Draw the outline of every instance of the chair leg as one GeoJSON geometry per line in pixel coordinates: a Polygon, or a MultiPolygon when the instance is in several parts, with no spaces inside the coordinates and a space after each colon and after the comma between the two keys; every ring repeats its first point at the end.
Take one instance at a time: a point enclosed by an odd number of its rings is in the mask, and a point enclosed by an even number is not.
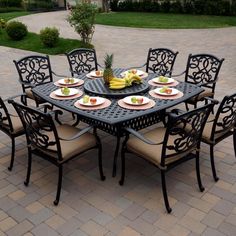
{"type": "Polygon", "coordinates": [[[168,213],[171,213],[172,209],[170,207],[167,194],[166,186],[165,175],[165,171],[163,170],[161,170],[161,174],[162,188],[163,196],[166,209],[168,213]]]}
{"type": "Polygon", "coordinates": [[[123,145],[121,152],[121,180],[120,178],[119,184],[122,186],[124,184],[125,172],[125,148],[123,145]]]}
{"type": "Polygon", "coordinates": [[[198,184],[200,190],[202,193],[205,189],[202,184],[201,180],[200,171],[199,158],[199,154],[198,152],[196,159],[196,172],[198,184]]]}
{"type": "Polygon", "coordinates": [[[28,163],[27,174],[25,182],[24,181],[25,186],[28,186],[30,179],[31,169],[32,161],[32,157],[31,150],[32,149],[28,148],[28,163]]]}
{"type": "Polygon", "coordinates": [[[213,176],[216,183],[219,179],[217,176],[215,167],[214,158],[214,146],[212,145],[210,145],[210,157],[212,170],[213,176]]]}
{"type": "Polygon", "coordinates": [[[59,172],[58,175],[58,181],[57,190],[56,199],[54,201],[54,205],[57,206],[59,202],[60,198],[61,190],[62,183],[63,167],[64,166],[60,165],[58,167],[59,172]]]}
{"type": "Polygon", "coordinates": [[[189,111],[189,108],[187,103],[185,101],[185,106],[187,111],[189,111]]]}
{"type": "Polygon", "coordinates": [[[113,162],[113,168],[112,177],[115,177],[116,176],[117,164],[117,160],[119,151],[120,143],[120,136],[117,136],[116,146],[113,162]]]}
{"type": "Polygon", "coordinates": [[[8,168],[9,171],[11,171],[13,167],[15,154],[15,138],[12,138],[12,148],[11,157],[10,166],[8,168]]]}
{"type": "Polygon", "coordinates": [[[236,159],[236,130],[234,130],[233,137],[233,143],[234,147],[235,157],[236,159]]]}
{"type": "Polygon", "coordinates": [[[106,178],[104,175],[103,171],[102,156],[102,146],[100,142],[99,141],[98,148],[98,161],[99,167],[100,177],[103,182],[106,178]]]}

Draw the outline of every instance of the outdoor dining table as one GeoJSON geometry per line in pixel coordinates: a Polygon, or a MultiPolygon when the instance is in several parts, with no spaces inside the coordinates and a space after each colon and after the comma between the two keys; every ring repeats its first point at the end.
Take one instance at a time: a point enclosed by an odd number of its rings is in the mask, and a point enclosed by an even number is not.
{"type": "MultiPolygon", "coordinates": [[[[47,102],[52,104],[60,108],[78,115],[80,121],[94,125],[99,129],[117,137],[116,149],[114,154],[113,175],[114,177],[116,173],[116,165],[120,144],[120,140],[124,135],[123,127],[129,127],[138,130],[145,128],[158,123],[163,118],[161,114],[164,114],[165,110],[183,102],[201,93],[203,89],[193,84],[178,81],[180,82],[174,87],[183,93],[183,97],[176,99],[161,99],[153,97],[149,94],[149,91],[157,88],[147,82],[157,76],[156,74],[148,74],[146,78],[143,79],[143,83],[141,91],[137,91],[136,86],[127,89],[127,93],[123,92],[126,90],[118,90],[112,91],[101,82],[101,80],[87,78],[86,74],[81,74],[77,78],[84,80],[84,84],[78,88],[85,94],[88,94],[92,96],[99,96],[108,98],[112,103],[107,107],[102,109],[86,110],[77,108],[74,104],[79,98],[62,100],[56,99],[50,97],[51,92],[59,88],[53,82],[37,86],[32,89],[34,94],[47,102]],[[155,105],[149,109],[126,109],[119,106],[118,101],[123,97],[131,94],[138,94],[149,98],[155,101],[155,105]]],[[[126,69],[119,69],[114,69],[114,73],[117,77],[126,69]]]]}

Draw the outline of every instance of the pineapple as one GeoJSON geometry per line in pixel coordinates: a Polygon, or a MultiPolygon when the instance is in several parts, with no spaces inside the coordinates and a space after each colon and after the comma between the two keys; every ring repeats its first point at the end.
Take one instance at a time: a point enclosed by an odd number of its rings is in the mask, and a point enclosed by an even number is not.
{"type": "Polygon", "coordinates": [[[111,67],[112,67],[113,61],[113,54],[110,55],[106,54],[104,62],[105,66],[104,72],[103,73],[103,77],[105,84],[108,84],[109,85],[110,80],[114,77],[113,75],[113,71],[111,67]]]}

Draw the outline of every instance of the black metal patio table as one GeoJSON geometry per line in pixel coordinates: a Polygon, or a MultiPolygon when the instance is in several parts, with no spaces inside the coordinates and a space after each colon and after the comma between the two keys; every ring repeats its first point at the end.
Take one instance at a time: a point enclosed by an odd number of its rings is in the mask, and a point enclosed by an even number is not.
{"type": "MultiPolygon", "coordinates": [[[[197,95],[203,91],[203,89],[193,84],[181,82],[175,87],[185,94],[181,98],[173,100],[158,99],[150,96],[148,91],[155,88],[147,83],[147,81],[157,76],[156,74],[150,74],[144,79],[144,89],[140,92],[134,92],[133,94],[140,94],[148,97],[156,102],[155,106],[146,110],[132,110],[121,108],[117,103],[120,98],[125,96],[126,94],[118,91],[116,95],[106,92],[100,83],[94,82],[99,92],[100,96],[107,97],[111,100],[111,105],[106,108],[98,110],[84,110],[76,108],[73,104],[79,99],[61,100],[56,100],[50,97],[50,93],[58,88],[53,82],[38,86],[34,88],[32,92],[44,100],[60,108],[77,114],[80,120],[86,123],[96,125],[96,127],[108,133],[117,137],[117,142],[114,157],[113,176],[115,175],[116,165],[120,142],[120,138],[124,135],[122,127],[130,127],[136,130],[142,129],[157,123],[160,121],[161,114],[167,109],[183,102],[197,95]]],[[[98,79],[92,80],[87,78],[85,74],[81,74],[78,78],[85,80],[84,86],[79,87],[83,92],[93,95],[93,86],[91,86],[92,81],[96,81],[98,79]]],[[[116,69],[114,73],[118,76],[125,69],[116,69]]],[[[128,91],[128,94],[132,94],[132,92],[128,91]]]]}

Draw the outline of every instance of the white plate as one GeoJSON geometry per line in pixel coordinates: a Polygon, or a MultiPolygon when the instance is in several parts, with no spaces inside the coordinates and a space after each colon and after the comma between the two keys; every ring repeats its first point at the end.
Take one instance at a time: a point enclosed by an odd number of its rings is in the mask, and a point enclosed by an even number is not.
{"type": "MultiPolygon", "coordinates": [[[[66,78],[58,80],[58,83],[62,85],[73,85],[78,83],[79,81],[80,80],[76,78],[72,78],[75,80],[74,81],[73,83],[66,83],[64,79],[67,79],[66,78]]],[[[71,78],[67,77],[70,79],[73,79],[71,78]]]]}
{"type": "Polygon", "coordinates": [[[152,79],[153,82],[161,84],[169,84],[174,82],[175,80],[172,78],[165,77],[169,79],[168,80],[167,82],[162,82],[158,79],[161,77],[156,77],[152,79]]]}
{"type": "Polygon", "coordinates": [[[164,96],[170,96],[177,95],[179,92],[180,91],[174,88],[170,88],[172,89],[172,93],[170,94],[160,92],[160,90],[163,88],[156,88],[154,91],[156,94],[164,96]]]}
{"type": "Polygon", "coordinates": [[[103,76],[103,71],[100,70],[100,75],[96,75],[96,71],[92,71],[87,75],[94,77],[99,78],[103,76]]]}
{"type": "Polygon", "coordinates": [[[103,104],[105,101],[105,99],[101,97],[89,97],[89,101],[90,102],[86,103],[83,102],[83,98],[79,99],[78,101],[80,105],[87,106],[97,106],[103,104]],[[97,101],[96,104],[91,104],[90,99],[92,98],[96,98],[97,101]]]}
{"type": "Polygon", "coordinates": [[[146,97],[142,96],[135,95],[137,96],[133,95],[132,96],[128,96],[124,98],[123,99],[124,102],[130,105],[141,106],[139,105],[144,105],[150,102],[150,99],[146,97]],[[132,97],[139,98],[143,98],[143,103],[139,104],[141,103],[133,103],[131,100],[132,97]]]}
{"type": "Polygon", "coordinates": [[[73,88],[69,88],[70,90],[70,91],[69,95],[64,95],[61,91],[61,89],[59,89],[54,92],[56,96],[66,97],[70,96],[74,96],[74,95],[78,94],[79,90],[78,92],[78,89],[73,88]]]}
{"type": "Polygon", "coordinates": [[[145,73],[141,70],[131,69],[127,71],[121,73],[121,76],[124,77],[133,70],[136,70],[136,73],[135,74],[139,76],[145,75],[143,74],[145,73]]]}

